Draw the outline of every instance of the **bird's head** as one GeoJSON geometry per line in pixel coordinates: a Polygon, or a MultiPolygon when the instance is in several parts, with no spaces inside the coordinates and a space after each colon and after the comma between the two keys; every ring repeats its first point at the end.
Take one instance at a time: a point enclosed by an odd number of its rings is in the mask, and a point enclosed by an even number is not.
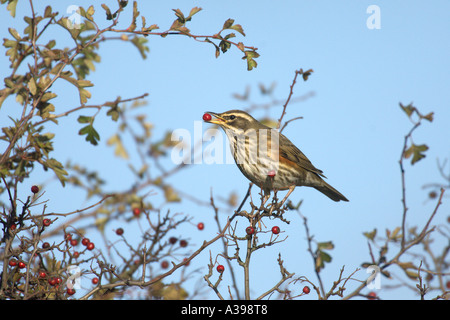
{"type": "Polygon", "coordinates": [[[249,129],[256,130],[266,126],[263,125],[246,112],[239,110],[231,110],[222,113],[208,112],[204,113],[203,120],[206,122],[216,124],[226,131],[229,130],[235,133],[238,132],[247,132],[249,129]]]}

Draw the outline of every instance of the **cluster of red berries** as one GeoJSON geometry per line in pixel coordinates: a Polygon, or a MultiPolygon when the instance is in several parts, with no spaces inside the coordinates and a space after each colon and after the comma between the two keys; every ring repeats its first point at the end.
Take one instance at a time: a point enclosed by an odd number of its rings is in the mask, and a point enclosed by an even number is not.
{"type": "MultiPolygon", "coordinates": [[[[166,269],[169,267],[169,263],[167,260],[163,260],[160,265],[162,267],[160,268],[166,269]]],[[[179,242],[180,247],[187,247],[188,243],[187,240],[183,239],[182,238],[179,242]]],[[[175,237],[171,237],[169,238],[169,242],[172,246],[173,245],[179,240],[175,237]]],[[[205,226],[203,222],[199,222],[197,225],[198,230],[203,230],[205,226]]],[[[120,229],[116,230],[116,233],[120,235],[123,234],[123,230],[122,228],[118,228],[120,229]]],[[[189,265],[189,262],[188,262],[184,265],[187,266],[189,265]]],[[[187,260],[187,258],[185,258],[184,257],[183,262],[187,260]]]]}
{"type": "Polygon", "coordinates": [[[26,267],[26,264],[22,261],[19,260],[19,261],[15,259],[11,259],[9,262],[9,266],[13,267],[18,266],[19,269],[22,269],[26,267]]]}
{"type": "MultiPolygon", "coordinates": [[[[57,276],[53,276],[55,277],[49,277],[47,280],[48,284],[53,287],[57,287],[62,284],[63,281],[61,277],[57,276]]],[[[27,265],[22,261],[18,261],[14,259],[13,259],[9,261],[9,266],[13,267],[17,267],[16,266],[20,269],[24,269],[27,265]]],[[[47,273],[42,270],[38,272],[38,278],[43,279],[47,278],[47,273]]],[[[68,295],[72,295],[75,294],[75,289],[71,288],[68,288],[66,292],[67,292],[68,295]]]]}
{"type": "MultiPolygon", "coordinates": [[[[92,242],[91,242],[89,238],[84,237],[81,241],[82,245],[83,245],[87,248],[86,249],[91,251],[92,250],[95,248],[95,244],[92,242]]],[[[77,239],[73,239],[71,234],[66,234],[65,236],[65,240],[69,242],[73,247],[77,246],[79,241],[77,239]]],[[[73,255],[76,259],[79,255],[79,254],[76,250],[73,255]]]]}
{"type": "MultiPolygon", "coordinates": [[[[245,230],[248,235],[253,235],[256,231],[254,227],[250,226],[248,226],[245,230]]],[[[278,235],[281,231],[279,227],[277,226],[273,226],[271,230],[273,234],[278,235]]]]}

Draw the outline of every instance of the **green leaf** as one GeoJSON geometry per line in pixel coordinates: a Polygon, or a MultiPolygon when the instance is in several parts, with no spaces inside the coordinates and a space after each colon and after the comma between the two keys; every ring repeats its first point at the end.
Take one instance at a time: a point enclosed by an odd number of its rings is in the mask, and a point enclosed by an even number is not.
{"type": "Polygon", "coordinates": [[[68,174],[64,168],[61,163],[56,160],[52,158],[45,161],[45,165],[51,169],[52,169],[59,179],[62,185],[65,186],[65,181],[67,181],[67,178],[68,174]]]}
{"type": "Polygon", "coordinates": [[[108,117],[109,115],[113,121],[117,121],[119,118],[119,109],[117,104],[113,106],[112,106],[110,110],[107,113],[108,117]]]}
{"type": "Polygon", "coordinates": [[[219,44],[219,46],[223,53],[225,53],[231,46],[232,45],[228,42],[224,40],[222,40],[219,44]]]}
{"type": "Polygon", "coordinates": [[[325,263],[327,263],[331,262],[332,258],[330,255],[323,251],[319,251],[317,252],[316,261],[316,265],[315,267],[318,272],[325,267],[325,263]]]}
{"type": "Polygon", "coordinates": [[[80,123],[91,123],[93,121],[93,117],[85,116],[79,116],[77,120],[80,123]]]}
{"type": "Polygon", "coordinates": [[[80,135],[86,135],[86,141],[90,142],[93,145],[97,145],[99,140],[100,140],[100,137],[98,133],[92,125],[93,124],[90,124],[80,129],[79,134],[80,135]]]}
{"type": "Polygon", "coordinates": [[[145,44],[149,41],[146,38],[137,36],[133,38],[132,37],[131,43],[136,46],[136,47],[144,60],[145,59],[147,58],[146,52],[149,52],[150,50],[148,46],[145,44]]]}
{"type": "Polygon", "coordinates": [[[254,68],[258,67],[257,66],[257,62],[255,60],[251,59],[250,58],[247,62],[247,70],[250,71],[254,68]]]}
{"type": "Polygon", "coordinates": [[[248,51],[244,51],[245,56],[241,59],[247,59],[247,67],[248,71],[251,71],[252,69],[257,67],[257,63],[254,59],[254,58],[258,58],[260,56],[256,51],[246,50],[248,51]]]}
{"type": "MultiPolygon", "coordinates": [[[[41,103],[39,103],[37,107],[38,109],[37,115],[41,117],[42,119],[46,119],[50,117],[51,117],[51,112],[55,112],[55,108],[53,104],[41,101],[41,103]]],[[[53,120],[54,122],[57,120],[53,120]]]]}

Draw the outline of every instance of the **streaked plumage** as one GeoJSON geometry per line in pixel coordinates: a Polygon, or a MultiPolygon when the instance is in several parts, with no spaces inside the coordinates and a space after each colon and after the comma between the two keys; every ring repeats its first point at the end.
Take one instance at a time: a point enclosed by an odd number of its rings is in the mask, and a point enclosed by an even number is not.
{"type": "Polygon", "coordinates": [[[348,201],[348,199],[321,178],[325,178],[322,171],[316,168],[304,154],[287,138],[276,130],[264,125],[242,110],[231,110],[221,113],[207,112],[216,118],[206,122],[217,124],[224,130],[228,137],[232,153],[237,165],[242,173],[252,182],[263,189],[266,195],[273,190],[289,190],[283,202],[296,186],[304,186],[313,187],[335,201],[348,201]]]}

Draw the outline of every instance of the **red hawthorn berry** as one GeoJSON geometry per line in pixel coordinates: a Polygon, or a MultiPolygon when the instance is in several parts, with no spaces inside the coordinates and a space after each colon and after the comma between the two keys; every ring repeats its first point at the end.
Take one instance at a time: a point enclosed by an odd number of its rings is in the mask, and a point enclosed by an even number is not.
{"type": "Polygon", "coordinates": [[[248,226],[245,230],[248,235],[251,235],[255,233],[255,230],[252,226],[248,226]]]}
{"type": "Polygon", "coordinates": [[[66,291],[69,296],[74,295],[76,292],[76,290],[72,288],[68,288],[67,291],[66,291]]]}
{"type": "Polygon", "coordinates": [[[199,230],[203,230],[204,228],[204,223],[201,222],[197,224],[198,231],[199,230]]]}
{"type": "Polygon", "coordinates": [[[182,247],[186,247],[188,244],[189,243],[185,240],[180,240],[180,246],[182,247]]]}
{"type": "Polygon", "coordinates": [[[31,192],[35,194],[39,192],[39,187],[35,185],[34,184],[31,188],[31,192]]]}
{"type": "Polygon", "coordinates": [[[135,217],[139,217],[141,212],[142,211],[138,208],[134,208],[133,210],[133,214],[135,217]]]}
{"type": "Polygon", "coordinates": [[[270,170],[267,175],[270,177],[273,177],[271,178],[275,177],[276,173],[275,170],[270,170]]]}
{"type": "Polygon", "coordinates": [[[26,267],[26,264],[22,261],[21,260],[18,264],[18,266],[21,270],[22,269],[26,267]]]}
{"type": "Polygon", "coordinates": [[[169,267],[169,262],[165,260],[161,262],[161,268],[166,269],[169,267]]]}
{"type": "Polygon", "coordinates": [[[309,286],[305,286],[303,289],[303,293],[305,294],[309,294],[310,293],[310,289],[309,286]]]}
{"type": "Polygon", "coordinates": [[[52,223],[50,219],[44,219],[43,221],[43,225],[47,227],[52,223]]]}
{"type": "Polygon", "coordinates": [[[92,279],[92,283],[95,285],[98,284],[99,280],[97,277],[95,277],[92,279]]]}
{"type": "Polygon", "coordinates": [[[87,238],[83,238],[82,240],[82,244],[85,246],[87,246],[90,242],[91,241],[87,238]]]}
{"type": "MultiPolygon", "coordinates": [[[[184,265],[187,266],[190,264],[190,261],[189,261],[184,265]]],[[[189,259],[185,258],[184,257],[183,262],[188,260],[189,259]]]]}
{"type": "Polygon", "coordinates": [[[80,255],[78,251],[76,251],[73,253],[73,257],[75,258],[78,258],[80,255]]]}
{"type": "Polygon", "coordinates": [[[213,118],[212,117],[210,114],[206,113],[203,115],[203,120],[205,121],[209,121],[213,118]]]}
{"type": "Polygon", "coordinates": [[[13,259],[9,261],[9,266],[14,267],[17,265],[17,261],[14,259],[13,259]]]}
{"type": "Polygon", "coordinates": [[[375,292],[371,291],[372,292],[369,292],[367,296],[369,300],[375,300],[377,298],[377,294],[375,292]]]}
{"type": "Polygon", "coordinates": [[[42,244],[42,248],[45,249],[49,248],[50,246],[51,245],[47,242],[45,242],[42,244]]]}
{"type": "Polygon", "coordinates": [[[10,230],[15,230],[17,226],[15,225],[17,224],[13,224],[10,226],[10,230]]]}
{"type": "Polygon", "coordinates": [[[172,238],[169,238],[169,243],[173,245],[174,244],[176,243],[178,239],[174,237],[170,237],[172,238]]]}
{"type": "Polygon", "coordinates": [[[71,241],[72,239],[72,234],[68,233],[66,233],[64,237],[65,241],[71,241]]]}
{"type": "Polygon", "coordinates": [[[223,265],[218,265],[217,268],[216,268],[219,273],[223,273],[225,269],[223,265]]]}
{"type": "Polygon", "coordinates": [[[116,234],[120,236],[121,234],[122,236],[124,232],[123,228],[119,228],[116,230],[116,234]]]}
{"type": "Polygon", "coordinates": [[[48,283],[52,286],[54,286],[58,283],[57,282],[56,278],[53,277],[48,279],[48,283]]]}
{"type": "Polygon", "coordinates": [[[87,249],[89,250],[93,250],[95,247],[94,243],[93,242],[89,242],[87,245],[87,249]]]}
{"type": "Polygon", "coordinates": [[[70,239],[70,243],[72,246],[76,246],[78,244],[78,240],[76,239],[72,239],[71,241],[70,239]]]}
{"type": "Polygon", "coordinates": [[[39,273],[39,277],[41,278],[45,278],[46,277],[46,273],[44,271],[40,271],[39,273]]]}
{"type": "Polygon", "coordinates": [[[274,226],[273,228],[272,226],[272,233],[276,235],[280,233],[280,228],[278,226],[274,226]]]}

